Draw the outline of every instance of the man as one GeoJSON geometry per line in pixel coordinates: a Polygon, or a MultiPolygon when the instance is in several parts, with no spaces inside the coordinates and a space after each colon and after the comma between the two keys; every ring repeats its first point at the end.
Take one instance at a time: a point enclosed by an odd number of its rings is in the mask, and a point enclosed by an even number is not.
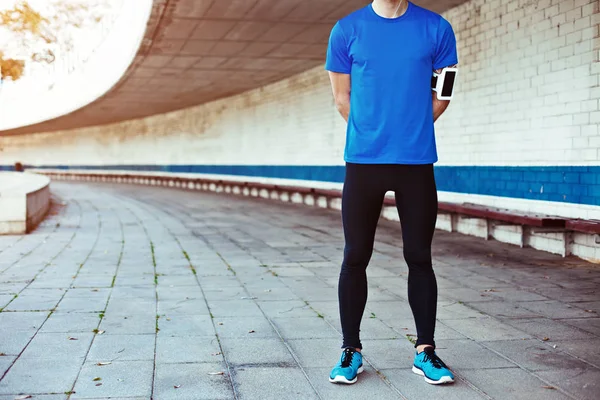
{"type": "Polygon", "coordinates": [[[432,266],[431,247],[437,216],[437,193],[433,169],[437,156],[433,124],[447,108],[449,101],[441,101],[432,93],[432,73],[457,64],[456,41],[451,25],[440,16],[404,0],[374,0],[372,4],[358,10],[337,22],[331,31],[325,68],[329,71],[335,102],[339,111],[348,124],[345,152],[346,170],[342,201],[342,216],[345,239],[344,258],[339,280],[339,304],[343,335],[342,356],[330,375],[330,382],[354,384],[363,368],[359,330],[367,298],[366,268],[372,255],[375,233],[385,193],[394,190],[402,228],[404,256],[409,268],[408,296],[417,331],[416,351],[413,370],[431,384],[452,383],[455,377],[435,353],[434,331],[436,318],[437,286],[432,266]]]}

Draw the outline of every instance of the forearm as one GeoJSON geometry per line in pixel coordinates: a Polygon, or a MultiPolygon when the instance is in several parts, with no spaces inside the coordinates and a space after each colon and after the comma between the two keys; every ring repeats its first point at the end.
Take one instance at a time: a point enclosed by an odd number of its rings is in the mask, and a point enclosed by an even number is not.
{"type": "Polygon", "coordinates": [[[340,102],[336,104],[337,109],[346,122],[348,121],[350,109],[350,103],[349,101],[347,102],[340,102]]]}
{"type": "Polygon", "coordinates": [[[435,92],[433,94],[433,116],[434,122],[445,112],[448,107],[450,102],[446,100],[441,100],[437,99],[435,92]]]}

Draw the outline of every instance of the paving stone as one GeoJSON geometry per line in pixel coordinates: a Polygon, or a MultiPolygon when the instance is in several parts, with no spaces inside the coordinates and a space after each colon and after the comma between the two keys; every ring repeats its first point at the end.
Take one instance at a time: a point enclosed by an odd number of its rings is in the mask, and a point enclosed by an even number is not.
{"type": "Polygon", "coordinates": [[[28,359],[71,359],[74,363],[78,359],[83,359],[87,352],[94,336],[94,333],[81,333],[71,336],[65,333],[40,333],[35,335],[21,356],[21,358],[28,359]]]}
{"type": "Polygon", "coordinates": [[[111,300],[122,301],[141,302],[145,301],[154,302],[156,299],[156,287],[152,286],[151,287],[143,285],[133,284],[135,285],[127,286],[113,287],[111,295],[111,300]]]}
{"type": "MultiPolygon", "coordinates": [[[[384,288],[368,288],[368,302],[385,302],[396,301],[400,299],[406,301],[407,296],[406,292],[402,292],[399,294],[391,290],[384,288]]],[[[331,284],[334,286],[337,286],[337,277],[331,284]]]]}
{"type": "Polygon", "coordinates": [[[273,368],[253,367],[251,368],[236,368],[234,375],[234,382],[240,399],[259,399],[263,400],[274,399],[272,400],[319,399],[313,388],[302,372],[299,368],[273,368]],[[272,379],[275,375],[278,379],[272,379]]]}
{"type": "MultiPolygon", "coordinates": [[[[452,328],[446,325],[444,321],[436,321],[435,334],[435,340],[461,339],[467,339],[467,336],[466,336],[452,328]]],[[[403,329],[398,332],[403,333],[407,333],[416,334],[416,328],[413,321],[409,321],[413,323],[408,325],[413,327],[408,329],[403,329]]]]}
{"type": "Polygon", "coordinates": [[[255,316],[263,316],[261,311],[253,300],[247,299],[246,300],[226,301],[211,301],[208,303],[211,314],[215,317],[233,317],[238,316],[242,317],[255,316]]]}
{"type": "Polygon", "coordinates": [[[230,379],[227,373],[220,375],[210,375],[211,373],[220,372],[225,372],[226,369],[223,363],[187,363],[183,364],[158,364],[156,368],[156,377],[154,385],[154,397],[163,400],[180,400],[227,399],[234,398],[233,390],[230,379]]]}
{"type": "Polygon", "coordinates": [[[160,334],[186,336],[211,336],[215,333],[211,317],[208,315],[171,315],[171,316],[159,318],[158,323],[160,334]]]}
{"type": "Polygon", "coordinates": [[[562,287],[555,286],[551,287],[536,288],[536,292],[545,297],[566,302],[581,301],[596,301],[598,298],[598,288],[596,287],[571,291],[566,289],[562,287]]]}
{"type": "Polygon", "coordinates": [[[154,275],[146,273],[132,274],[126,274],[118,273],[114,281],[115,288],[122,287],[129,287],[133,285],[141,286],[146,285],[144,286],[155,287],[154,279],[154,275]]]}
{"type": "Polygon", "coordinates": [[[125,298],[118,299],[112,296],[105,310],[107,315],[128,315],[151,314],[156,314],[156,300],[133,300],[125,298]]]}
{"type": "Polygon", "coordinates": [[[158,286],[171,286],[175,287],[188,286],[198,286],[198,281],[197,283],[196,277],[191,271],[186,271],[186,275],[174,275],[166,273],[158,276],[158,286]]]}
{"type": "Polygon", "coordinates": [[[506,319],[503,322],[535,337],[539,339],[542,339],[547,337],[553,340],[578,339],[590,339],[594,337],[593,335],[577,328],[571,326],[561,321],[542,318],[533,318],[529,319],[506,319]]]}
{"type": "Polygon", "coordinates": [[[16,358],[15,356],[10,356],[6,355],[4,356],[0,356],[0,375],[1,377],[12,364],[16,358]]]}
{"type": "Polygon", "coordinates": [[[305,302],[298,300],[284,300],[282,301],[257,301],[258,305],[269,318],[288,318],[309,317],[313,317],[318,314],[308,306],[305,302]]]}
{"type": "Polygon", "coordinates": [[[176,336],[158,335],[156,346],[156,363],[198,363],[222,361],[222,357],[218,339],[214,336],[210,337],[188,336],[176,336]]]}
{"type": "Polygon", "coordinates": [[[236,366],[255,365],[260,365],[265,364],[283,366],[291,366],[296,364],[288,349],[280,339],[262,338],[243,339],[231,338],[225,338],[221,340],[221,345],[223,349],[224,355],[228,362],[236,366]]]}
{"type": "Polygon", "coordinates": [[[107,300],[98,298],[85,298],[71,297],[62,299],[56,308],[56,311],[65,312],[85,312],[83,313],[100,312],[105,310],[107,300]]]}
{"type": "MultiPolygon", "coordinates": [[[[108,399],[113,400],[149,400],[145,397],[110,397],[108,399]]],[[[108,400],[104,397],[98,397],[96,398],[86,398],[89,400],[108,400]]]]}
{"type": "Polygon", "coordinates": [[[519,303],[519,305],[526,309],[530,310],[546,317],[554,319],[569,318],[591,318],[597,316],[592,313],[587,312],[584,310],[562,302],[554,300],[542,301],[519,303]]]}
{"type": "Polygon", "coordinates": [[[555,370],[549,371],[542,371],[538,373],[539,377],[582,399],[591,400],[597,399],[600,392],[600,369],[590,367],[583,369],[555,370]]]}
{"type": "Polygon", "coordinates": [[[39,276],[27,287],[30,289],[66,289],[72,285],[73,281],[72,274],[66,273],[65,272],[64,276],[59,276],[50,278],[41,276],[39,276]]]}
{"type": "Polygon", "coordinates": [[[457,320],[447,319],[443,320],[444,324],[470,338],[479,341],[501,340],[522,339],[532,338],[531,336],[524,332],[507,325],[496,319],[488,316],[482,316],[478,318],[462,319],[457,320]]]}
{"type": "Polygon", "coordinates": [[[503,288],[496,292],[489,293],[494,297],[499,297],[509,301],[516,302],[541,301],[545,301],[549,300],[549,299],[541,295],[528,291],[515,288],[503,288]]]}
{"type": "MultiPolygon", "coordinates": [[[[378,318],[363,317],[361,324],[360,335],[362,339],[389,339],[396,338],[400,336],[398,332],[388,326],[378,318]]],[[[338,330],[341,332],[341,325],[338,330]]]]}
{"type": "Polygon", "coordinates": [[[499,368],[515,367],[515,364],[503,358],[492,351],[486,349],[474,341],[470,340],[436,340],[436,352],[450,368],[460,369],[499,368]]]}
{"type": "Polygon", "coordinates": [[[369,298],[364,316],[367,318],[371,317],[371,313],[374,313],[376,317],[385,321],[388,321],[400,319],[413,319],[413,315],[408,302],[406,301],[372,301],[369,298]]]}
{"type": "Polygon", "coordinates": [[[365,365],[365,371],[358,376],[358,383],[353,385],[331,384],[328,379],[331,368],[307,368],[306,373],[318,392],[321,398],[331,400],[338,399],[342,400],[349,399],[360,399],[371,398],[375,395],[377,399],[385,400],[398,399],[402,399],[396,388],[391,387],[383,381],[377,373],[372,367],[365,365]]]}
{"type": "Polygon", "coordinates": [[[450,301],[438,300],[437,315],[437,319],[441,320],[452,319],[452,320],[459,319],[477,318],[482,316],[482,313],[466,305],[456,301],[450,301]]]}
{"type": "MultiPolygon", "coordinates": [[[[63,394],[50,395],[46,395],[34,394],[36,395],[32,395],[32,400],[65,400],[69,397],[68,396],[63,394]]],[[[24,393],[26,394],[12,395],[0,395],[0,400],[15,400],[15,398],[18,398],[25,395],[28,395],[28,393],[24,393]]]]}
{"type": "Polygon", "coordinates": [[[40,332],[54,332],[58,333],[62,332],[66,333],[77,332],[91,332],[98,327],[100,320],[98,313],[74,313],[57,311],[52,313],[48,319],[41,328],[40,332]]]}
{"type": "Polygon", "coordinates": [[[392,368],[406,368],[412,366],[415,351],[414,346],[410,341],[405,338],[397,338],[399,339],[376,340],[362,340],[364,357],[377,369],[392,368]]]}
{"type": "Polygon", "coordinates": [[[3,295],[8,295],[12,297],[16,294],[18,294],[21,290],[27,286],[27,283],[6,282],[2,282],[2,276],[0,273],[0,294],[3,295]]]}
{"type": "Polygon", "coordinates": [[[441,299],[445,298],[465,303],[492,301],[494,298],[487,293],[483,291],[469,288],[451,288],[443,291],[439,293],[441,299]]]}
{"type": "Polygon", "coordinates": [[[285,267],[271,266],[270,269],[275,272],[280,276],[285,277],[308,276],[315,276],[315,274],[310,270],[306,268],[302,267],[285,267]]]}
{"type": "Polygon", "coordinates": [[[570,398],[556,390],[545,388],[548,384],[523,370],[519,368],[489,368],[485,369],[461,370],[461,375],[467,380],[493,398],[504,398],[530,400],[541,400],[568,399],[570,398]]]}
{"type": "Polygon", "coordinates": [[[552,340],[550,343],[557,346],[557,348],[562,350],[594,365],[598,365],[598,359],[600,359],[600,339],[594,338],[595,339],[576,340],[572,339],[560,340],[552,340]]]}
{"type": "Polygon", "coordinates": [[[294,354],[297,358],[300,365],[304,368],[332,368],[340,358],[342,351],[341,346],[342,342],[341,339],[326,339],[293,339],[287,340],[288,345],[291,347],[294,354]]]}
{"type": "Polygon", "coordinates": [[[241,286],[230,286],[232,287],[212,288],[208,288],[204,289],[204,294],[206,299],[210,301],[238,300],[243,297],[248,296],[245,289],[241,286]]]}
{"type": "Polygon", "coordinates": [[[108,274],[96,275],[89,275],[79,274],[72,284],[74,288],[106,288],[111,287],[114,278],[114,274],[106,275],[108,274]]]}
{"type": "Polygon", "coordinates": [[[26,393],[30,394],[57,393],[63,393],[71,389],[82,363],[70,360],[50,359],[18,359],[0,383],[0,394],[5,394],[26,393]]]}
{"type": "Polygon", "coordinates": [[[205,300],[201,298],[187,298],[189,299],[175,300],[159,300],[157,304],[159,314],[162,315],[164,314],[168,316],[179,315],[208,315],[210,314],[205,300]]]}
{"type": "Polygon", "coordinates": [[[578,368],[585,369],[587,364],[568,354],[562,352],[560,348],[555,349],[548,343],[544,343],[535,339],[530,340],[516,340],[502,341],[480,342],[485,346],[499,353],[515,362],[518,365],[532,371],[550,370],[557,369],[571,369],[578,368]]]}
{"type": "Polygon", "coordinates": [[[152,387],[153,361],[115,361],[109,365],[98,366],[94,363],[90,363],[86,362],[81,371],[74,388],[75,394],[71,396],[71,399],[78,399],[100,397],[104,398],[113,397],[128,397],[141,396],[149,398],[151,393],[152,387]],[[102,379],[98,381],[93,380],[98,377],[102,379]],[[98,383],[102,383],[102,385],[97,386],[98,383]]]}
{"type": "Polygon", "coordinates": [[[54,308],[64,294],[64,291],[59,289],[30,289],[28,288],[19,294],[17,298],[12,301],[5,309],[9,311],[21,311],[30,310],[35,311],[50,310],[54,308]]]}
{"type": "Polygon", "coordinates": [[[4,308],[14,297],[14,295],[6,294],[0,294],[0,310],[4,308]]]}
{"type": "Polygon", "coordinates": [[[99,329],[104,331],[108,334],[154,334],[156,331],[156,313],[140,315],[120,315],[106,314],[100,324],[99,329]]]}
{"type": "Polygon", "coordinates": [[[487,398],[459,379],[452,385],[430,385],[424,382],[423,377],[414,374],[410,368],[406,369],[383,369],[379,372],[387,378],[390,382],[404,397],[411,400],[443,398],[445,400],[481,400],[487,398]]]}
{"type": "MultiPolygon", "coordinates": [[[[201,288],[197,286],[188,286],[175,288],[175,287],[162,286],[158,286],[156,289],[158,301],[173,301],[196,300],[203,300],[204,298],[201,288]]],[[[151,296],[150,298],[152,301],[153,299],[151,296]]]]}
{"type": "Polygon", "coordinates": [[[198,279],[203,289],[212,289],[230,287],[239,287],[240,283],[236,276],[229,274],[226,276],[202,276],[201,270],[197,270],[199,278],[198,279]]]}
{"type": "Polygon", "coordinates": [[[586,318],[584,319],[573,319],[563,320],[562,322],[580,329],[593,334],[600,337],[600,318],[586,318]]]}
{"type": "MultiPolygon", "coordinates": [[[[504,301],[490,301],[488,302],[469,303],[469,307],[487,315],[500,318],[538,318],[542,316],[538,313],[530,310],[510,302],[504,301]]],[[[526,305],[530,303],[522,303],[526,305]]]]}
{"type": "Polygon", "coordinates": [[[107,362],[116,360],[121,361],[133,361],[154,360],[154,355],[155,335],[151,334],[129,335],[116,335],[118,334],[108,335],[103,334],[101,335],[96,335],[85,361],[94,362],[107,362]]]}
{"type": "Polygon", "coordinates": [[[17,330],[13,330],[8,327],[0,327],[0,338],[3,338],[0,342],[0,353],[3,353],[7,355],[12,355],[16,356],[19,355],[35,334],[37,332],[34,330],[22,331],[17,330]]]}
{"type": "Polygon", "coordinates": [[[600,301],[596,300],[597,301],[580,301],[582,300],[575,302],[570,302],[568,305],[574,306],[586,311],[586,312],[598,315],[599,313],[600,315],[600,301]]]}
{"type": "Polygon", "coordinates": [[[243,338],[266,337],[275,338],[279,337],[277,333],[267,319],[263,317],[224,317],[220,318],[215,318],[216,330],[220,338],[243,338]]]}
{"type": "Polygon", "coordinates": [[[246,287],[247,290],[250,296],[257,297],[257,301],[288,301],[301,300],[301,298],[288,288],[282,285],[279,288],[278,286],[272,287],[246,287]]]}
{"type": "Polygon", "coordinates": [[[286,339],[311,338],[339,338],[340,334],[325,320],[316,316],[310,317],[286,318],[275,318],[271,319],[282,337],[286,339]]]}
{"type": "Polygon", "coordinates": [[[314,310],[323,315],[327,318],[339,318],[339,305],[338,301],[315,301],[309,300],[309,304],[314,310]]]}

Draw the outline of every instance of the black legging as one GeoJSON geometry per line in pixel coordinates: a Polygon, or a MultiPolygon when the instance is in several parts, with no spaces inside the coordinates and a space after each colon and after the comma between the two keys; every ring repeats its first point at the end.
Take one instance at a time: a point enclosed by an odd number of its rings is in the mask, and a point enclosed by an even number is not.
{"type": "Polygon", "coordinates": [[[367,299],[367,282],[366,269],[372,254],[376,228],[380,215],[385,194],[388,190],[395,192],[397,210],[401,221],[404,256],[409,268],[408,287],[408,300],[414,316],[418,337],[416,345],[427,344],[434,346],[434,334],[436,317],[437,285],[431,259],[431,245],[437,217],[437,192],[432,164],[420,165],[357,164],[347,163],[342,202],[342,215],[345,239],[344,259],[339,280],[339,294],[340,314],[343,333],[343,347],[363,348],[359,337],[360,325],[367,299]]]}

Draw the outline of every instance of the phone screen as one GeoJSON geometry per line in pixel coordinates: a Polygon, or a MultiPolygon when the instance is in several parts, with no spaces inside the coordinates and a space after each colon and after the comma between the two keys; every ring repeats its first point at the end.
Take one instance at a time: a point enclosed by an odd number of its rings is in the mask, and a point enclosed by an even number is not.
{"type": "Polygon", "coordinates": [[[456,72],[454,71],[446,71],[444,83],[442,90],[442,96],[444,97],[448,97],[452,96],[454,84],[456,76],[456,72]]]}

